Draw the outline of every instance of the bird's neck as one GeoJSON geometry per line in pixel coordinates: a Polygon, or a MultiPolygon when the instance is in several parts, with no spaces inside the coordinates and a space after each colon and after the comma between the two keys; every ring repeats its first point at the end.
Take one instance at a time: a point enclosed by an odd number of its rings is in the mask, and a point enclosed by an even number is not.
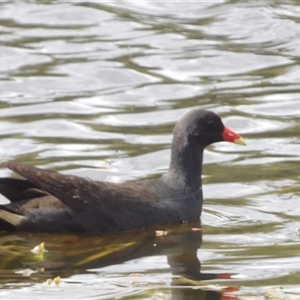
{"type": "Polygon", "coordinates": [[[194,193],[201,189],[202,160],[203,158],[203,148],[198,145],[193,145],[189,144],[184,140],[180,141],[172,144],[172,149],[171,160],[168,175],[174,178],[175,182],[181,183],[185,186],[186,193],[194,193]]]}

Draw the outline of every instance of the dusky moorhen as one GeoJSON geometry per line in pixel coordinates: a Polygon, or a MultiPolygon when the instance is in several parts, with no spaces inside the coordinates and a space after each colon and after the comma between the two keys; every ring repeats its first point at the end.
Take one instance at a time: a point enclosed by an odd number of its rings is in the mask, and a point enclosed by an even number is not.
{"type": "Polygon", "coordinates": [[[0,178],[0,193],[10,200],[10,204],[0,205],[0,230],[8,231],[13,230],[48,232],[104,232],[139,229],[154,226],[159,227],[169,224],[179,224],[198,220],[201,214],[203,199],[201,177],[203,151],[205,147],[214,142],[225,141],[241,144],[245,144],[242,138],[232,130],[224,126],[219,116],[211,111],[196,109],[188,113],[175,125],[171,150],[171,159],[169,170],[158,179],[118,184],[114,183],[95,181],[77,176],[67,175],[52,171],[44,170],[31,166],[12,161],[3,161],[3,165],[26,179],[0,178]]]}

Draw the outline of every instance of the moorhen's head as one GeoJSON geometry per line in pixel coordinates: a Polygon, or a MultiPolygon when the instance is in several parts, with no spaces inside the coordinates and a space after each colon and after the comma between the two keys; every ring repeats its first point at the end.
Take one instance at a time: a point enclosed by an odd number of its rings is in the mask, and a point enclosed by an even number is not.
{"type": "Polygon", "coordinates": [[[195,109],[186,114],[182,119],[177,122],[174,129],[174,139],[183,146],[192,145],[192,144],[197,145],[204,149],[207,146],[213,143],[222,141],[226,141],[238,144],[245,145],[244,141],[239,135],[229,128],[225,127],[221,119],[218,115],[213,112],[207,110],[199,109],[195,109]]]}

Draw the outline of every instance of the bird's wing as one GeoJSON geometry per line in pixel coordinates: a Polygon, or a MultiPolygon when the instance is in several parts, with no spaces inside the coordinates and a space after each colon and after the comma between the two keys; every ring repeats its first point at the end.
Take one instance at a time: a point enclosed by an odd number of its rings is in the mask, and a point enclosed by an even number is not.
{"type": "MultiPolygon", "coordinates": [[[[20,185],[22,184],[27,187],[35,187],[43,193],[52,195],[61,200],[66,205],[76,211],[82,211],[89,207],[95,207],[109,209],[119,210],[121,205],[126,205],[131,202],[135,203],[140,202],[144,203],[144,205],[148,202],[153,204],[158,198],[156,194],[148,190],[137,184],[117,184],[106,182],[99,182],[77,176],[67,175],[52,171],[47,170],[43,170],[33,166],[27,165],[12,161],[5,161],[3,165],[28,180],[24,182],[21,180],[15,181],[20,185]]],[[[12,201],[18,199],[15,190],[12,197],[10,197],[12,201]]]]}

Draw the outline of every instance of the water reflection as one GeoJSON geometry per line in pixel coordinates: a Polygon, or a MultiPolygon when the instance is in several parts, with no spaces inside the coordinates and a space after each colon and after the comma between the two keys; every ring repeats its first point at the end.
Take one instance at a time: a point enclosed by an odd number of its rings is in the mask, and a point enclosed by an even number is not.
{"type": "Polygon", "coordinates": [[[201,263],[197,255],[197,251],[201,247],[202,237],[200,222],[172,227],[162,230],[151,230],[134,232],[107,234],[99,236],[69,235],[59,235],[20,233],[10,234],[2,233],[0,237],[0,259],[1,263],[0,282],[5,289],[6,283],[10,286],[15,282],[19,281],[21,277],[28,282],[43,282],[48,278],[59,276],[66,278],[76,274],[101,273],[103,268],[115,265],[120,265],[120,276],[125,274],[134,284],[135,276],[142,275],[137,273],[131,274],[121,265],[126,262],[145,257],[166,256],[169,267],[172,274],[170,290],[174,299],[189,299],[191,293],[199,299],[221,299],[223,294],[227,293],[227,289],[212,290],[202,281],[217,279],[230,279],[231,275],[227,273],[201,273],[201,263]],[[30,250],[43,241],[47,250],[44,254],[34,254],[30,250]],[[188,286],[194,286],[193,291],[182,288],[188,286]]]}

